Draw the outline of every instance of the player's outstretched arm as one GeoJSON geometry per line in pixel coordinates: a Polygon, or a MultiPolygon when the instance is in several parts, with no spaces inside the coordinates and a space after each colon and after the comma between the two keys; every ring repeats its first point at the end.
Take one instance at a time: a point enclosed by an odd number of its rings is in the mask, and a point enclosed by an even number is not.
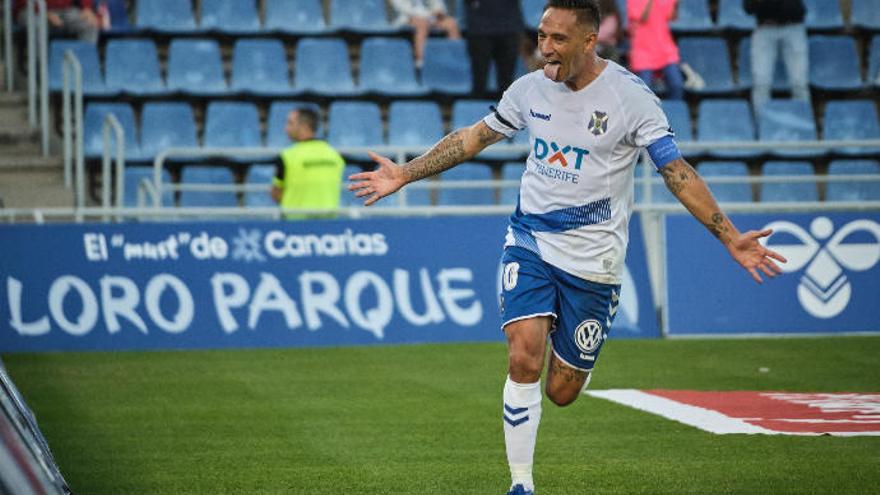
{"type": "Polygon", "coordinates": [[[348,178],[353,183],[347,188],[358,197],[366,197],[364,204],[368,206],[382,198],[395,192],[407,184],[442,172],[473,157],[486,147],[501,140],[504,136],[488,127],[482,120],[469,127],[459,129],[447,135],[424,154],[403,165],[398,165],[389,159],[371,152],[370,157],[379,165],[375,171],[353,174],[348,178]]]}
{"type": "Polygon", "coordinates": [[[783,271],[774,261],[787,262],[783,256],[763,246],[759,240],[772,234],[772,229],[740,233],[727,216],[723,213],[703,180],[691,166],[683,158],[677,158],[660,169],[667,187],[691,213],[699,221],[726,247],[733,258],[748,271],[756,282],[762,283],[761,271],[768,277],[773,277],[783,271]]]}

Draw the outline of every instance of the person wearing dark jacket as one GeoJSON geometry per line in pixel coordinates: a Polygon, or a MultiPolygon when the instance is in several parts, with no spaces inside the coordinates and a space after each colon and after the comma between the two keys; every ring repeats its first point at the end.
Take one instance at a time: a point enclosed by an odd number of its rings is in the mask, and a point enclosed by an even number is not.
{"type": "Polygon", "coordinates": [[[467,38],[468,48],[472,66],[473,90],[475,95],[483,97],[492,96],[487,86],[490,64],[493,60],[495,64],[497,87],[500,92],[506,90],[514,78],[514,74],[524,28],[522,11],[519,1],[501,0],[466,0],[467,38]]]}
{"type": "MultiPolygon", "coordinates": [[[[92,0],[46,0],[47,22],[53,36],[73,36],[85,41],[97,43],[100,24],[97,16],[92,8],[93,4],[92,0]]],[[[26,14],[25,6],[28,0],[15,0],[15,10],[18,21],[21,25],[26,25],[26,14]]]]}

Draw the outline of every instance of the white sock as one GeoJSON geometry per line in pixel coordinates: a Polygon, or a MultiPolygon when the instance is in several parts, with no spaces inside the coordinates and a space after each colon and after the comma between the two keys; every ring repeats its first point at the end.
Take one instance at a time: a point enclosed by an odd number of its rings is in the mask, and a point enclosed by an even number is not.
{"type": "Polygon", "coordinates": [[[508,376],[504,386],[503,399],[503,422],[507,455],[513,485],[522,484],[526,490],[534,490],[532,474],[533,459],[538,427],[540,422],[541,414],[541,403],[542,395],[539,381],[534,383],[521,384],[513,381],[508,376]]]}

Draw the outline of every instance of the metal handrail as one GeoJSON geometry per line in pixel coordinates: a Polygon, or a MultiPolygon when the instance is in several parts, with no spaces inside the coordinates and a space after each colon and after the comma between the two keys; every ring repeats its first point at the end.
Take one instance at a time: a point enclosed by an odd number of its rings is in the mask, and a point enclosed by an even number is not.
{"type": "Polygon", "coordinates": [[[13,28],[12,15],[12,0],[4,0],[3,6],[4,10],[4,61],[6,85],[6,92],[14,92],[14,72],[13,39],[12,32],[13,28]]]}
{"type": "Polygon", "coordinates": [[[65,50],[62,65],[63,78],[62,109],[64,153],[64,183],[66,187],[71,187],[71,174],[72,163],[75,159],[75,203],[76,207],[81,208],[85,206],[84,166],[83,135],[83,102],[82,79],[82,67],[78,59],[72,50],[65,50]],[[71,124],[71,89],[70,85],[71,71],[73,75],[73,102],[74,106],[73,115],[73,124],[71,124]]]}
{"type": "MultiPolygon", "coordinates": [[[[116,117],[112,113],[105,116],[102,129],[103,135],[102,180],[102,207],[109,210],[111,198],[111,164],[112,160],[110,151],[111,133],[112,131],[116,141],[116,152],[115,156],[116,166],[116,208],[123,208],[124,182],[124,172],[125,168],[124,155],[124,131],[122,126],[116,117]]],[[[109,216],[104,216],[103,221],[108,222],[109,216]]],[[[117,216],[117,222],[122,218],[117,216]]]]}
{"type": "Polygon", "coordinates": [[[47,12],[45,0],[27,0],[26,6],[27,28],[28,78],[28,111],[29,123],[32,128],[40,126],[41,130],[41,142],[42,156],[46,158],[49,154],[48,84],[48,33],[47,12]],[[39,60],[39,89],[37,88],[36,73],[39,60]],[[34,17],[34,5],[38,11],[38,18],[34,17]],[[39,121],[37,115],[37,104],[39,100],[39,121]],[[36,21],[40,22],[38,26],[34,25],[36,21]],[[35,29],[39,30],[36,34],[35,29]]]}

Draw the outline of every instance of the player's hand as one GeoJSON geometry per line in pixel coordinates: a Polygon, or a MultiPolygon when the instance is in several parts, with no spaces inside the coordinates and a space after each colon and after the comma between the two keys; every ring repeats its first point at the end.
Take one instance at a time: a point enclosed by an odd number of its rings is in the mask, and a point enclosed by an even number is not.
{"type": "Polygon", "coordinates": [[[368,207],[380,199],[397,191],[407,183],[405,176],[401,167],[389,159],[368,151],[369,156],[379,165],[375,171],[352,174],[348,179],[353,182],[348,187],[349,191],[354,191],[357,198],[366,197],[364,205],[368,207]]]}
{"type": "Polygon", "coordinates": [[[782,269],[777,265],[776,260],[783,263],[788,262],[783,256],[767,248],[760,243],[759,239],[772,235],[772,228],[761,231],[750,231],[742,234],[728,245],[728,249],[735,260],[743,266],[751,275],[754,280],[759,283],[763,282],[760,271],[770,278],[782,273],[782,269]]]}

